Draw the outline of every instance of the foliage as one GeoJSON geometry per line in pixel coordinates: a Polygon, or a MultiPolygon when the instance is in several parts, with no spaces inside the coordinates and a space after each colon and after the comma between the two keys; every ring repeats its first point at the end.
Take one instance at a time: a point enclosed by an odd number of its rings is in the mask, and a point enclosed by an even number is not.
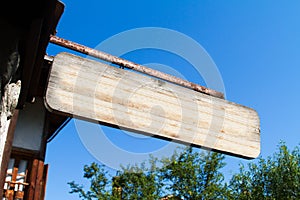
{"type": "Polygon", "coordinates": [[[93,163],[89,166],[84,166],[84,177],[88,179],[91,183],[90,189],[87,193],[83,190],[83,186],[79,185],[74,182],[70,182],[71,193],[78,193],[80,198],[89,200],[96,199],[160,199],[165,196],[172,196],[174,200],[175,198],[194,199],[221,199],[225,189],[222,184],[223,176],[218,170],[226,164],[223,162],[224,156],[220,154],[211,152],[207,153],[199,153],[191,148],[187,148],[179,153],[175,152],[171,158],[165,158],[160,160],[152,157],[149,161],[151,167],[147,168],[145,163],[139,165],[123,167],[112,179],[111,184],[107,178],[107,174],[102,166],[93,163]],[[159,165],[162,167],[157,167],[159,165]]]}
{"type": "Polygon", "coordinates": [[[168,195],[168,199],[185,199],[189,200],[200,199],[238,199],[242,200],[247,199],[300,199],[300,151],[297,146],[293,151],[289,151],[285,144],[281,143],[276,153],[272,156],[265,158],[259,158],[247,166],[241,165],[239,172],[232,176],[229,183],[225,183],[223,174],[219,171],[225,166],[224,159],[224,155],[212,152],[203,152],[196,151],[190,148],[176,152],[169,158],[158,159],[150,157],[148,167],[144,164],[124,167],[112,178],[108,178],[109,176],[104,166],[93,163],[90,166],[84,165],[84,176],[90,183],[90,187],[88,191],[84,191],[83,186],[75,183],[74,181],[69,183],[71,189],[70,193],[77,193],[81,199],[88,200],[101,199],[109,199],[113,200],[126,199],[148,199],[146,200],[162,199],[168,195]]]}
{"type": "Polygon", "coordinates": [[[284,143],[280,144],[278,152],[274,153],[273,157],[268,157],[267,159],[259,158],[257,163],[250,163],[247,171],[242,164],[240,168],[240,172],[232,177],[230,184],[231,198],[236,199],[300,199],[300,152],[298,146],[291,152],[289,151],[284,143]]]}
{"type": "Polygon", "coordinates": [[[123,168],[123,170],[118,172],[118,176],[115,176],[114,179],[115,181],[113,185],[114,190],[119,189],[120,193],[117,195],[114,193],[115,196],[121,197],[121,199],[158,199],[159,197],[160,186],[158,181],[157,180],[158,175],[157,171],[146,169],[144,165],[140,166],[138,166],[123,168]]]}
{"type": "Polygon", "coordinates": [[[180,197],[184,199],[222,199],[224,192],[224,188],[222,184],[224,177],[219,171],[225,164],[223,161],[224,160],[224,156],[220,154],[211,152],[202,155],[198,152],[193,152],[191,147],[185,151],[179,154],[174,154],[171,159],[167,159],[163,160],[164,164],[161,170],[162,176],[166,185],[166,190],[171,192],[172,195],[180,197]]]}
{"type": "Polygon", "coordinates": [[[90,190],[86,192],[83,190],[83,186],[75,183],[74,181],[67,183],[70,185],[71,189],[70,193],[78,193],[80,198],[88,200],[97,199],[102,200],[113,199],[110,193],[111,193],[107,188],[107,187],[109,183],[107,176],[109,172],[105,171],[105,166],[96,164],[97,163],[92,163],[90,166],[86,165],[84,167],[84,178],[88,179],[90,182],[90,190]]]}

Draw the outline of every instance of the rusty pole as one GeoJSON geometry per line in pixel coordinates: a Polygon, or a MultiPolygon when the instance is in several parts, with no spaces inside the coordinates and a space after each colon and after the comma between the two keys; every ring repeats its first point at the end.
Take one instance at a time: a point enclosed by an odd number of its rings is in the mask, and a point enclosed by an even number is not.
{"type": "Polygon", "coordinates": [[[182,79],[162,72],[155,70],[121,58],[114,56],[104,52],[93,49],[77,43],[61,38],[52,35],[50,38],[50,42],[66,48],[68,48],[81,53],[109,62],[119,65],[119,66],[134,70],[154,77],[159,78],[178,85],[186,87],[205,94],[224,99],[224,94],[220,92],[210,89],[182,79]]]}

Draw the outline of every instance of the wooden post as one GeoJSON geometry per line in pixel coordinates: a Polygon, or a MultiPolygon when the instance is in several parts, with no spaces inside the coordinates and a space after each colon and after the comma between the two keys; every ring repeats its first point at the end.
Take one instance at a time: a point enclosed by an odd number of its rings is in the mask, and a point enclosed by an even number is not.
{"type": "Polygon", "coordinates": [[[48,177],[48,173],[49,165],[47,164],[45,165],[44,166],[43,178],[42,183],[42,189],[40,197],[41,200],[44,200],[45,198],[47,181],[48,177]]]}
{"type": "Polygon", "coordinates": [[[39,163],[38,159],[34,159],[32,163],[32,166],[30,172],[30,177],[29,182],[30,180],[29,184],[28,195],[27,194],[28,199],[32,199],[33,200],[34,198],[35,191],[36,185],[36,180],[37,172],[39,164],[39,163]]]}
{"type": "Polygon", "coordinates": [[[36,183],[35,182],[36,186],[35,189],[34,200],[41,200],[41,197],[40,199],[42,192],[43,187],[43,183],[44,167],[44,162],[40,160],[39,161],[37,172],[36,183]]]}
{"type": "Polygon", "coordinates": [[[30,181],[29,189],[28,192],[27,199],[34,200],[43,200],[44,198],[45,191],[46,185],[46,181],[48,169],[47,164],[45,168],[43,161],[38,159],[34,159],[31,170],[30,181]]]}

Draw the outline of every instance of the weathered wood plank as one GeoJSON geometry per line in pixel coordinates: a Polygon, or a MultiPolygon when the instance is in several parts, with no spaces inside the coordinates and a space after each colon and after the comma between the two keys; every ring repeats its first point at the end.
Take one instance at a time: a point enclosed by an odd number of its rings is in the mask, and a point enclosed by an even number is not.
{"type": "Polygon", "coordinates": [[[252,109],[221,99],[210,96],[179,86],[143,75],[122,69],[117,68],[95,61],[78,57],[67,53],[60,53],[55,58],[52,67],[47,89],[45,101],[47,106],[50,110],[101,122],[140,132],[195,145],[222,152],[248,158],[254,158],[258,156],[260,151],[260,137],[259,118],[256,112],[252,109]]]}

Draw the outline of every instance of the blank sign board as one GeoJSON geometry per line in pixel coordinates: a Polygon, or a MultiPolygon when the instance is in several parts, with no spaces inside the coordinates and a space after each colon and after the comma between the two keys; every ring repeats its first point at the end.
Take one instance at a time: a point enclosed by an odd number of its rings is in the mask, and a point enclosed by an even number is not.
{"type": "Polygon", "coordinates": [[[139,133],[151,135],[176,142],[180,142],[220,152],[245,158],[256,158],[260,152],[260,135],[259,118],[256,111],[241,105],[207,95],[170,83],[141,74],[111,66],[100,62],[65,53],[60,53],[54,58],[46,92],[45,103],[49,110],[70,116],[79,117],[92,121],[96,121],[122,129],[130,130],[139,133]]]}

